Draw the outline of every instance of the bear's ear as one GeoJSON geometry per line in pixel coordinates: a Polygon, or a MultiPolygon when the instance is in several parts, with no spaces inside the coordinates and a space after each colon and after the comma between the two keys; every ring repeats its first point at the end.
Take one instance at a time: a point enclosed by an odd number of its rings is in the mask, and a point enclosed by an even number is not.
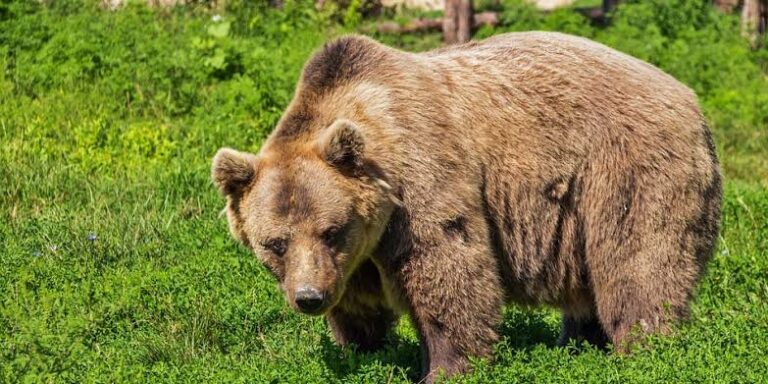
{"type": "Polygon", "coordinates": [[[353,122],[343,119],[339,119],[330,125],[321,135],[318,142],[318,146],[322,157],[327,163],[343,172],[358,175],[363,171],[364,149],[364,139],[361,131],[353,122]]]}
{"type": "Polygon", "coordinates": [[[226,196],[238,194],[252,181],[256,174],[257,161],[255,156],[250,154],[241,152],[228,148],[220,148],[214,157],[212,163],[212,179],[222,193],[226,196]]]}

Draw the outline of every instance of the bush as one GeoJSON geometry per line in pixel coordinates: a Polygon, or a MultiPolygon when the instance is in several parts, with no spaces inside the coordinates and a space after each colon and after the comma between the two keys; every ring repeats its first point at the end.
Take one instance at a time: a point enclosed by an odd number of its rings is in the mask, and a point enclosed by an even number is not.
{"type": "MultiPolygon", "coordinates": [[[[407,382],[418,376],[419,347],[415,329],[404,321],[385,350],[369,355],[334,347],[323,321],[289,312],[268,272],[244,249],[235,245],[218,213],[223,205],[210,181],[210,158],[221,145],[256,151],[290,100],[301,68],[308,55],[326,39],[361,21],[348,5],[317,13],[311,0],[286,0],[282,11],[267,6],[267,1],[231,0],[218,10],[202,5],[153,10],[135,1],[117,12],[100,9],[97,0],[0,0],[0,341],[0,382],[407,382]]],[[[715,132],[727,175],[722,240],[693,309],[693,321],[671,336],[651,339],[649,347],[623,359],[590,349],[553,348],[560,317],[549,309],[530,313],[507,308],[493,367],[479,361],[474,373],[461,379],[468,382],[606,382],[646,382],[759,381],[766,377],[766,365],[752,364],[764,355],[768,320],[765,252],[768,236],[766,69],[768,50],[752,51],[739,35],[736,18],[715,13],[702,1],[684,0],[629,2],[617,9],[609,26],[600,27],[568,9],[542,14],[519,0],[502,0],[502,26],[480,30],[478,37],[509,31],[539,29],[558,30],[590,37],[652,62],[696,89],[715,132]]],[[[380,37],[410,49],[425,49],[439,45],[438,33],[380,37]]]]}

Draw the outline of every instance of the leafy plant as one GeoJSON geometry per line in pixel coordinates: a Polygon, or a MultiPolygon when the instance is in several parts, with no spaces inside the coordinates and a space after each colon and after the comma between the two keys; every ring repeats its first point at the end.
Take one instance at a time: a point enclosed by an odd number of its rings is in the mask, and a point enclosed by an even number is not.
{"type": "MultiPolygon", "coordinates": [[[[0,0],[0,380],[6,382],[407,382],[418,377],[420,352],[415,328],[404,318],[384,350],[369,355],[334,346],[324,322],[288,311],[268,272],[245,250],[233,242],[219,213],[224,204],[209,180],[209,160],[223,146],[256,151],[290,100],[304,61],[325,40],[362,21],[351,10],[345,27],[342,12],[316,11],[312,0],[286,0],[280,10],[263,1],[230,0],[220,6],[192,5],[163,9],[132,1],[118,11],[105,11],[96,0],[0,0]]],[[[690,320],[669,336],[651,338],[649,347],[624,358],[581,346],[554,347],[560,315],[548,308],[532,312],[513,307],[506,308],[493,364],[476,360],[474,371],[456,382],[762,382],[767,375],[768,326],[768,191],[768,110],[765,48],[753,52],[740,36],[736,18],[715,13],[701,0],[656,0],[627,2],[616,10],[608,26],[600,27],[568,9],[542,14],[520,0],[503,0],[498,6],[502,25],[478,31],[478,38],[508,31],[541,29],[565,31],[593,38],[658,65],[696,90],[715,133],[726,176],[723,228],[719,246],[702,284],[690,320]]],[[[409,50],[423,50],[440,45],[440,35],[435,33],[376,37],[409,50]]]]}

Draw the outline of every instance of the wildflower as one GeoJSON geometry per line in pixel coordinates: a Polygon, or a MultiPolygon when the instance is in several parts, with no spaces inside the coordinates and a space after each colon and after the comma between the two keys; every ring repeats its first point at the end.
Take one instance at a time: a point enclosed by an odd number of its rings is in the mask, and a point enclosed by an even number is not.
{"type": "Polygon", "coordinates": [[[211,20],[215,23],[217,23],[221,21],[221,16],[217,14],[216,14],[212,16],[211,20]]]}
{"type": "Polygon", "coordinates": [[[87,240],[90,242],[95,242],[98,238],[96,234],[92,232],[89,232],[87,236],[87,240]]]}
{"type": "Polygon", "coordinates": [[[53,244],[51,245],[49,245],[48,249],[53,252],[56,252],[57,251],[59,247],[57,245],[53,244]]]}

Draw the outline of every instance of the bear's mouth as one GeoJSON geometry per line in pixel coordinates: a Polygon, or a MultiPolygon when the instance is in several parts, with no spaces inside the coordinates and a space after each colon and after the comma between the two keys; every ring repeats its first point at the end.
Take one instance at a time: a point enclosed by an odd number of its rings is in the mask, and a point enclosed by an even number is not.
{"type": "Polygon", "coordinates": [[[322,315],[329,309],[328,300],[324,300],[315,307],[304,307],[296,306],[297,311],[303,314],[313,316],[317,316],[322,315]]]}
{"type": "Polygon", "coordinates": [[[319,316],[324,314],[328,308],[324,306],[320,308],[315,310],[306,310],[299,308],[298,311],[299,312],[305,315],[314,316],[319,316]]]}

